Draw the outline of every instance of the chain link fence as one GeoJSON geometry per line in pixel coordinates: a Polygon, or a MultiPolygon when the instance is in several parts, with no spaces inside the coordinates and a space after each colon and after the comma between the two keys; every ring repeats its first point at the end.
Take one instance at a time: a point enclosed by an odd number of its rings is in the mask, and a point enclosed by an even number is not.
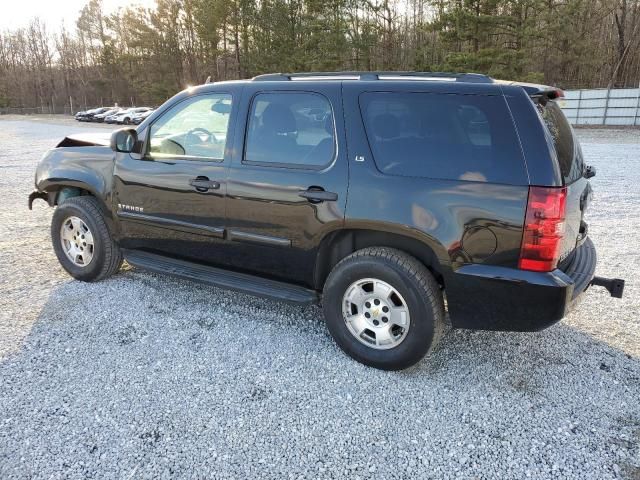
{"type": "Polygon", "coordinates": [[[54,107],[48,106],[28,108],[26,107],[4,107],[0,108],[0,115],[16,114],[19,115],[47,114],[57,114],[72,115],[71,108],[67,105],[68,106],[62,106],[54,107]]]}
{"type": "Polygon", "coordinates": [[[592,89],[570,90],[565,91],[565,98],[560,104],[565,114],[571,123],[575,125],[600,125],[623,126],[640,126],[640,88],[623,88],[621,89],[592,89]]]}

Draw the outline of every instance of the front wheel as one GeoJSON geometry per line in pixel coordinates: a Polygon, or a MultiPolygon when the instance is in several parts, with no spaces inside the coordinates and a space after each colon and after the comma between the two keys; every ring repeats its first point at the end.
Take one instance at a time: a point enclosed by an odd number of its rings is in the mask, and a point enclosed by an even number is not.
{"type": "Polygon", "coordinates": [[[89,196],[70,197],[57,207],[53,215],[51,227],[51,234],[54,251],[62,267],[74,278],[84,281],[98,281],[111,275],[119,269],[122,263],[122,255],[118,246],[112,236],[96,198],[89,196]]]}
{"type": "Polygon", "coordinates": [[[355,252],[339,262],[329,275],[323,291],[323,308],[328,329],[339,346],[351,357],[364,364],[386,370],[400,370],[414,365],[436,346],[444,331],[444,305],[442,293],[436,280],[426,267],[416,259],[398,250],[384,247],[370,247],[355,252]]]}

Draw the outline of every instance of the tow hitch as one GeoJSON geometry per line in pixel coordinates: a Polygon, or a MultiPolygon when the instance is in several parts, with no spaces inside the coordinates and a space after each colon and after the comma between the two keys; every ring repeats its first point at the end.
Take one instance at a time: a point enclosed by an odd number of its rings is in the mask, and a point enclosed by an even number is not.
{"type": "Polygon", "coordinates": [[[610,279],[602,277],[594,276],[589,285],[601,286],[607,289],[612,297],[618,298],[622,298],[625,284],[625,281],[621,279],[610,279]]]}

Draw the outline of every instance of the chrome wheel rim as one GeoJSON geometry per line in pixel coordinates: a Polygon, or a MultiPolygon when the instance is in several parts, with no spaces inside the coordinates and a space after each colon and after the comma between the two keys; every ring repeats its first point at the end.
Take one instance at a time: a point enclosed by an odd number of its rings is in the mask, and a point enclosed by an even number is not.
{"type": "Polygon", "coordinates": [[[406,302],[398,290],[382,280],[371,278],[364,278],[353,283],[347,288],[343,298],[342,314],[346,325],[351,334],[360,342],[372,348],[383,350],[396,347],[406,338],[410,325],[410,313],[406,302]]]}
{"type": "Polygon", "coordinates": [[[79,267],[86,267],[92,261],[94,253],[94,240],[91,232],[85,222],[76,216],[70,216],[62,224],[60,232],[60,237],[63,250],[68,259],[75,265],[79,267]]]}

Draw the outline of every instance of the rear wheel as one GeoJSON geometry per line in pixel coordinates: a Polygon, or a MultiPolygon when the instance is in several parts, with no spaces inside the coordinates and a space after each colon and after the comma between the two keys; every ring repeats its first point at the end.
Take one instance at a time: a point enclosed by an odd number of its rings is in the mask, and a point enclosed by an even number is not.
{"type": "Polygon", "coordinates": [[[54,250],[61,265],[70,275],[79,280],[86,281],[98,281],[111,275],[119,269],[122,263],[122,256],[119,248],[112,237],[96,198],[89,196],[70,197],[57,207],[52,218],[51,234],[54,250]]]}
{"type": "Polygon", "coordinates": [[[380,369],[395,370],[410,367],[419,361],[436,346],[444,330],[444,306],[442,293],[436,280],[426,267],[413,257],[394,249],[382,247],[372,247],[355,252],[341,261],[332,271],[325,285],[323,299],[323,308],[328,329],[340,347],[350,356],[360,362],[380,369]]]}

